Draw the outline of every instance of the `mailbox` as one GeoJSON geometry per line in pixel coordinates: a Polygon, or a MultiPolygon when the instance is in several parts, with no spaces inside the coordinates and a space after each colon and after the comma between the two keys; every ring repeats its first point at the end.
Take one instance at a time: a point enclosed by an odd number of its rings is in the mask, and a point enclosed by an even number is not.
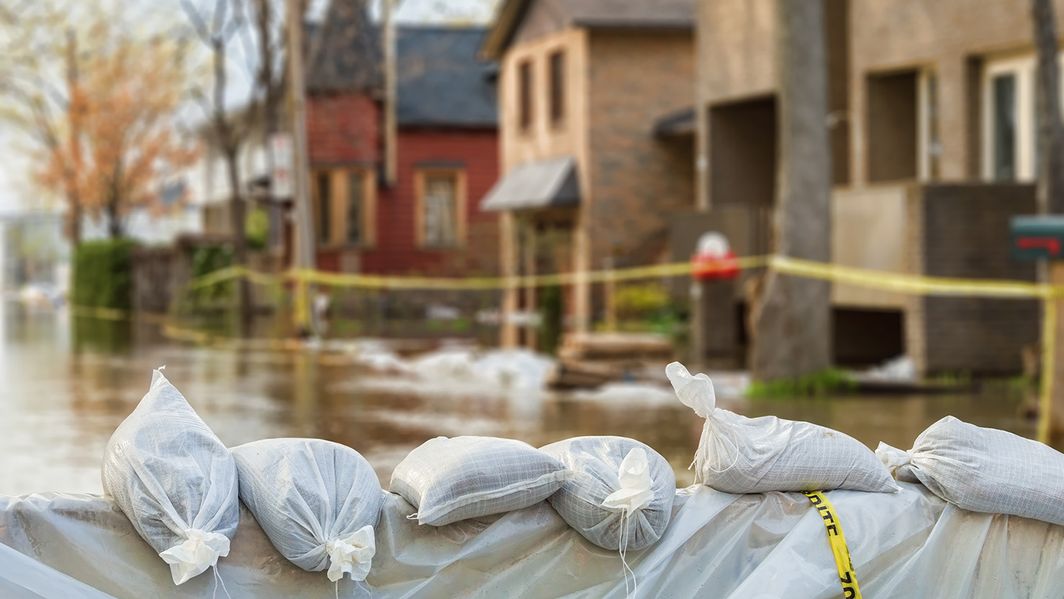
{"type": "Polygon", "coordinates": [[[1021,216],[1013,217],[1010,224],[1011,248],[1013,257],[1019,260],[1031,261],[1043,259],[1059,259],[1064,258],[1064,215],[1046,215],[1042,216],[1021,216]]]}
{"type": "Polygon", "coordinates": [[[737,277],[739,273],[738,262],[725,237],[719,233],[711,232],[705,234],[699,239],[697,249],[692,259],[693,265],[693,274],[696,280],[704,281],[706,280],[733,279],[737,277]]]}

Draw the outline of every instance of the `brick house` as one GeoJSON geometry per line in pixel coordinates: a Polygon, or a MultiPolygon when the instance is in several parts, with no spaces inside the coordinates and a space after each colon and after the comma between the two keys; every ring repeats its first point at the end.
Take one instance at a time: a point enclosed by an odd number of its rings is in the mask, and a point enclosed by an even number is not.
{"type": "MultiPolygon", "coordinates": [[[[668,126],[693,99],[693,0],[662,0],[655,2],[623,2],[616,0],[503,0],[484,43],[481,54],[499,62],[499,92],[502,175],[481,207],[501,213],[501,270],[508,275],[574,271],[647,264],[667,258],[669,212],[693,206],[693,128],[685,132],[668,126]]],[[[604,298],[585,280],[567,288],[561,301],[567,331],[587,331],[603,314],[604,298]]],[[[540,310],[536,288],[505,291],[502,313],[540,310]]],[[[518,325],[513,317],[504,319],[502,345],[535,345],[535,328],[518,325]]]]}
{"type": "Polygon", "coordinates": [[[323,25],[312,43],[308,80],[308,136],[318,267],[324,270],[386,274],[415,274],[454,275],[497,274],[497,215],[479,210],[477,201],[494,183],[498,170],[497,133],[493,67],[476,57],[485,29],[470,27],[397,27],[396,180],[392,186],[383,181],[384,132],[380,32],[367,16],[363,2],[332,2],[323,25]]]}
{"type": "MultiPolygon", "coordinates": [[[[1029,6],[1023,0],[825,0],[829,112],[834,177],[832,235],[833,261],[843,265],[905,273],[950,277],[1034,280],[1035,267],[1009,258],[1008,223],[1012,215],[1034,213],[1034,64],[1029,6]]],[[[771,228],[768,219],[774,200],[776,157],[775,1],[771,0],[723,0],[698,3],[695,108],[698,213],[685,219],[726,233],[738,254],[760,254],[771,248],[771,228]]],[[[866,364],[906,352],[921,372],[1011,373],[1020,370],[1022,348],[1038,340],[1038,307],[1035,302],[902,295],[836,284],[832,294],[837,361],[866,364]]],[[[705,358],[742,359],[743,331],[738,309],[746,300],[740,283],[707,307],[705,358]]],[[[1055,2],[1058,18],[1064,16],[1064,2],[1055,2]]]]}

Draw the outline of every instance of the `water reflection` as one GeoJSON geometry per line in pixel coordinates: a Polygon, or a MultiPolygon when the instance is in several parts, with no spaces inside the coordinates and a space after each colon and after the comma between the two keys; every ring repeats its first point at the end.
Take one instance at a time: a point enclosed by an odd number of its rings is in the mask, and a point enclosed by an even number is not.
{"type": "MultiPolygon", "coordinates": [[[[0,495],[54,490],[99,492],[99,460],[109,435],[135,405],[149,385],[151,368],[166,364],[166,373],[226,444],[233,445],[267,437],[308,436],[325,438],[352,446],[369,458],[385,483],[394,465],[413,447],[434,436],[468,434],[510,436],[538,445],[573,436],[607,434],[635,437],[653,446],[675,466],[681,484],[692,480],[687,468],[703,423],[678,402],[598,399],[540,392],[506,393],[497,389],[364,371],[342,353],[237,351],[166,342],[155,327],[69,319],[64,313],[33,312],[8,304],[0,321],[0,372],[6,384],[0,389],[0,495]]],[[[843,430],[873,447],[880,439],[904,448],[929,424],[949,412],[969,421],[1031,435],[1033,426],[1018,415],[1020,398],[964,395],[757,401],[734,406],[749,415],[776,414],[782,417],[808,420],[843,430]]]]}

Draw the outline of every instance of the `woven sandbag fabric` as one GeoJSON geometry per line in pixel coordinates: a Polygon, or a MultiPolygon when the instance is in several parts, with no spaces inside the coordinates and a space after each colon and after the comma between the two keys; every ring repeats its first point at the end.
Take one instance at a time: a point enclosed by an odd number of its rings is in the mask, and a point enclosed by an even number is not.
{"type": "Polygon", "coordinates": [[[675,362],[667,366],[666,373],[680,401],[695,411],[705,422],[694,461],[695,481],[717,490],[732,493],[756,493],[772,491],[796,491],[846,489],[874,492],[897,492],[897,485],[872,451],[857,440],[838,431],[806,422],[785,420],[772,416],[751,419],[717,407],[712,383],[706,374],[691,375],[683,365],[675,362]]]}
{"type": "Polygon", "coordinates": [[[174,584],[180,584],[200,574],[227,554],[239,522],[238,482],[235,462],[228,449],[198,416],[182,395],[159,370],[155,370],[149,390],[132,413],[118,427],[107,444],[102,471],[103,488],[128,518],[138,533],[170,565],[174,584]]]}
{"type": "Polygon", "coordinates": [[[918,436],[911,450],[906,452],[881,443],[876,453],[900,481],[921,483],[937,496],[966,510],[1020,516],[1064,526],[1064,455],[1049,446],[1005,431],[972,425],[950,415],[933,424],[918,436]]]}
{"type": "Polygon", "coordinates": [[[623,536],[627,549],[640,550],[656,542],[664,532],[670,520],[675,496],[675,477],[671,465],[658,453],[648,446],[634,439],[611,436],[588,436],[564,440],[542,447],[542,451],[559,459],[573,474],[548,501],[568,524],[590,542],[609,550],[620,550],[623,520],[628,527],[623,536]],[[648,505],[625,518],[622,510],[603,506],[607,497],[621,489],[619,466],[632,450],[639,448],[647,454],[651,498],[648,505]]]}
{"type": "Polygon", "coordinates": [[[570,474],[560,461],[520,441],[489,437],[463,436],[454,438],[440,437],[431,439],[412,451],[395,469],[391,479],[390,490],[400,495],[416,508],[416,518],[420,524],[440,526],[467,519],[518,510],[539,502],[556,492],[570,474]]]}
{"type": "Polygon", "coordinates": [[[306,571],[329,570],[328,577],[335,582],[347,573],[355,580],[365,580],[375,549],[373,530],[377,524],[384,495],[372,466],[354,449],[332,442],[315,439],[268,439],[241,445],[232,450],[237,464],[240,481],[240,496],[277,550],[288,560],[306,571]]]}

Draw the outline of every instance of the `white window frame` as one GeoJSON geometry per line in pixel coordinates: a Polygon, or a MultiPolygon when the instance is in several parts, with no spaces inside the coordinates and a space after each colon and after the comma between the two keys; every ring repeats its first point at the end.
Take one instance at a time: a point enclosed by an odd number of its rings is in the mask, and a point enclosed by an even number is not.
{"type": "Polygon", "coordinates": [[[917,147],[918,156],[917,171],[918,181],[929,181],[937,177],[936,169],[932,166],[941,159],[941,144],[938,128],[940,120],[937,116],[940,92],[937,88],[937,73],[933,68],[927,67],[919,70],[917,77],[917,114],[918,124],[917,147]],[[931,83],[934,79],[936,87],[934,97],[931,92],[931,83]]]}
{"type": "Polygon", "coordinates": [[[1035,147],[1037,134],[1035,130],[1035,57],[1031,55],[987,60],[983,70],[982,85],[982,122],[983,126],[982,147],[983,179],[990,182],[995,182],[994,159],[995,138],[993,96],[993,81],[998,75],[1014,75],[1016,83],[1016,135],[1014,151],[1016,170],[1014,182],[1029,182],[1035,179],[1035,147]]]}

